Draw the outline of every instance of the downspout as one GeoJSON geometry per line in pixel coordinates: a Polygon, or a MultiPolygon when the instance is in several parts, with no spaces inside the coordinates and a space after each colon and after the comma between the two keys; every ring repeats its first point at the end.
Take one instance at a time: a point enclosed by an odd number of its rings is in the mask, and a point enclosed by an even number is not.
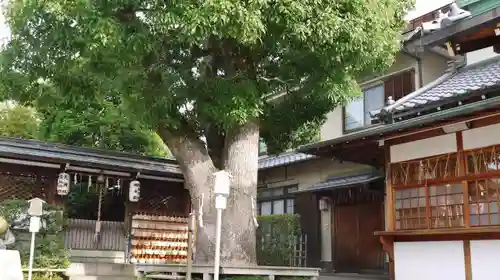
{"type": "Polygon", "coordinates": [[[418,88],[422,87],[423,85],[423,76],[422,63],[422,59],[418,56],[408,51],[403,47],[401,51],[406,55],[416,60],[417,64],[417,71],[419,79],[418,80],[418,88]]]}

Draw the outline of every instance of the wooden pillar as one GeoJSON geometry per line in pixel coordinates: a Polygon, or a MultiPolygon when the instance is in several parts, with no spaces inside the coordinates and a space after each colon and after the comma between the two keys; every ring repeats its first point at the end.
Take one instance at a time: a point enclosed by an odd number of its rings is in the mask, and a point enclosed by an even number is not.
{"type": "MultiPolygon", "coordinates": [[[[385,229],[388,231],[395,231],[395,209],[394,192],[392,186],[391,165],[390,148],[390,144],[386,142],[384,146],[385,156],[385,179],[386,183],[385,190],[385,203],[384,207],[385,213],[385,229]]],[[[393,257],[394,253],[393,240],[385,240],[381,239],[383,246],[384,251],[387,253],[387,257],[389,274],[389,280],[395,280],[395,261],[393,257]]]]}
{"type": "MultiPolygon", "coordinates": [[[[459,176],[465,176],[467,172],[466,167],[467,167],[466,160],[464,152],[463,143],[463,139],[462,130],[456,133],[457,152],[459,176]]],[[[463,199],[464,203],[463,207],[464,219],[464,223],[466,228],[470,228],[470,210],[469,203],[468,183],[465,179],[462,183],[463,199]]],[[[464,261],[466,276],[465,280],[472,280],[471,255],[470,240],[463,240],[464,251],[464,261]]]]}

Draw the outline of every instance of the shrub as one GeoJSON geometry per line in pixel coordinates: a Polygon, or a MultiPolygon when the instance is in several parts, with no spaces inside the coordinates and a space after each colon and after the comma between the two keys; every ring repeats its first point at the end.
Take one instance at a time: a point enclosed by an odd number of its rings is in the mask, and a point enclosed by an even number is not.
{"type": "Polygon", "coordinates": [[[259,227],[257,231],[257,259],[259,265],[282,266],[289,266],[292,262],[294,255],[296,240],[301,234],[298,215],[290,214],[285,214],[283,215],[267,215],[258,217],[259,227]]]}

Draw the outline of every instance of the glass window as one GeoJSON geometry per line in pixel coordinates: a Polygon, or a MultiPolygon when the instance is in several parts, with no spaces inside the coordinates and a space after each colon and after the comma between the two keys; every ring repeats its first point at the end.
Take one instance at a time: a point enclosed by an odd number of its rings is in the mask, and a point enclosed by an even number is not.
{"type": "Polygon", "coordinates": [[[409,189],[395,190],[396,229],[417,229],[426,228],[426,208],[425,187],[421,187],[419,188],[409,189]]]}
{"type": "Polygon", "coordinates": [[[369,112],[383,108],[385,103],[384,86],[383,84],[365,89],[361,97],[349,103],[345,108],[345,129],[350,130],[362,127],[371,124],[372,119],[369,112]]]}
{"type": "Polygon", "coordinates": [[[364,125],[370,125],[373,119],[369,112],[371,111],[378,110],[384,107],[385,103],[384,88],[384,84],[369,88],[364,91],[364,125]]]}
{"type": "Polygon", "coordinates": [[[298,189],[298,185],[292,185],[292,186],[269,188],[265,188],[258,191],[258,199],[260,200],[258,204],[259,212],[260,215],[285,214],[295,214],[295,200],[292,193],[298,189]]]}
{"type": "Polygon", "coordinates": [[[285,208],[285,201],[283,200],[277,200],[273,201],[273,210],[272,214],[284,214],[285,208]]]}
{"type": "Polygon", "coordinates": [[[289,214],[294,214],[295,212],[295,200],[293,199],[287,199],[286,202],[286,213],[289,214]]]}
{"type": "Polygon", "coordinates": [[[440,185],[430,186],[430,201],[431,223],[431,228],[445,228],[464,227],[463,207],[464,203],[464,198],[461,184],[446,184],[440,185]]]}
{"type": "Polygon", "coordinates": [[[260,214],[263,215],[269,215],[273,214],[272,211],[272,202],[268,201],[264,202],[262,202],[261,205],[260,210],[261,208],[260,214]]]}
{"type": "Polygon", "coordinates": [[[464,226],[464,199],[461,182],[454,184],[449,184],[425,186],[414,188],[395,190],[395,207],[396,229],[400,230],[411,229],[438,228],[455,228],[464,226]],[[428,215],[429,210],[430,216],[428,215]]]}
{"type": "Polygon", "coordinates": [[[345,129],[348,130],[359,128],[364,126],[364,117],[363,98],[359,98],[349,103],[345,108],[345,129]]]}
{"type": "Polygon", "coordinates": [[[495,178],[493,179],[472,181],[468,184],[470,215],[471,226],[478,226],[499,225],[500,223],[499,218],[500,198],[500,181],[495,178]]]}

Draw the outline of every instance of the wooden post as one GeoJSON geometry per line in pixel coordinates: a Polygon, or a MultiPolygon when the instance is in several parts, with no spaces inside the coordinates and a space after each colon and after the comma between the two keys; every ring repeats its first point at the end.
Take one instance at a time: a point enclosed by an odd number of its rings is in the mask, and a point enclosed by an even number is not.
{"type": "Polygon", "coordinates": [[[387,230],[391,231],[395,231],[395,207],[394,194],[392,186],[391,162],[390,157],[390,147],[389,143],[385,143],[384,147],[385,151],[385,160],[386,164],[385,169],[386,191],[386,197],[385,202],[386,204],[385,211],[387,211],[387,215],[384,217],[387,217],[386,224],[387,222],[387,230]]]}
{"type": "Polygon", "coordinates": [[[187,258],[186,279],[187,280],[191,280],[192,278],[192,272],[193,244],[193,233],[194,233],[193,229],[195,226],[195,215],[192,211],[189,215],[188,224],[188,239],[187,258]]]}

